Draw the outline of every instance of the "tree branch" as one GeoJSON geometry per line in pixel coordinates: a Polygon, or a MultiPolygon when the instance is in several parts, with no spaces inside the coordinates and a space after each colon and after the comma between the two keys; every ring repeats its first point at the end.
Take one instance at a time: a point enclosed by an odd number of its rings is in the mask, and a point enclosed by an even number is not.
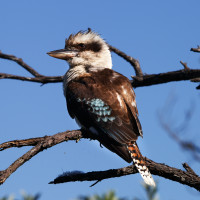
{"type": "MultiPolygon", "coordinates": [[[[133,80],[131,80],[132,86],[135,88],[140,87],[149,86],[166,83],[176,81],[190,80],[192,79],[199,78],[200,76],[200,70],[198,69],[191,69],[187,71],[183,70],[174,71],[170,72],[155,74],[144,75],[144,76],[138,78],[137,76],[132,76],[133,80]]],[[[26,77],[9,74],[4,73],[0,73],[0,79],[12,79],[24,81],[35,82],[44,84],[51,83],[55,83],[62,82],[63,80],[63,76],[50,76],[30,77],[26,77]]]]}
{"type": "Polygon", "coordinates": [[[183,65],[185,71],[189,71],[190,69],[187,64],[188,63],[185,63],[182,61],[179,62],[183,65]]]}
{"type": "MultiPolygon", "coordinates": [[[[138,61],[130,56],[126,55],[125,53],[110,45],[109,44],[110,49],[118,55],[122,57],[131,64],[134,68],[136,72],[136,76],[132,76],[133,80],[131,81],[134,88],[139,87],[155,85],[174,81],[181,81],[185,80],[198,81],[200,77],[200,70],[198,69],[191,69],[187,67],[186,63],[181,62],[183,65],[185,69],[181,70],[163,73],[153,74],[149,74],[143,75],[143,74],[138,61]]],[[[13,75],[12,74],[0,73],[0,79],[12,79],[24,81],[35,82],[44,84],[51,83],[55,83],[62,82],[63,80],[63,76],[49,76],[41,75],[28,65],[22,61],[22,59],[15,57],[16,56],[0,53],[0,58],[12,60],[16,62],[25,69],[31,73],[35,77],[28,77],[13,75]]]]}
{"type": "Polygon", "coordinates": [[[21,58],[17,58],[17,57],[13,55],[5,54],[0,51],[0,58],[5,59],[16,62],[18,64],[27,71],[35,77],[27,77],[15,75],[4,73],[0,73],[0,79],[12,79],[24,81],[34,82],[43,83],[41,84],[51,83],[62,82],[63,80],[63,76],[46,76],[42,75],[35,70],[23,61],[21,58]]]}
{"type": "MultiPolygon", "coordinates": [[[[35,138],[24,140],[16,140],[0,144],[0,151],[6,150],[6,149],[14,147],[33,146],[33,148],[26,153],[15,161],[6,169],[0,172],[0,184],[3,184],[9,176],[13,173],[21,166],[33,157],[45,149],[50,148],[59,143],[70,140],[78,140],[81,138],[87,138],[94,139],[96,138],[91,138],[92,136],[79,130],[75,130],[73,131],[68,131],[56,134],[52,136],[47,136],[35,138]]],[[[178,81],[195,79],[200,77],[200,70],[196,69],[192,69],[188,68],[186,64],[182,63],[184,67],[184,70],[181,70],[164,73],[143,75],[139,62],[135,59],[127,55],[123,52],[109,45],[110,49],[130,63],[134,68],[137,76],[133,76],[132,85],[134,87],[138,87],[154,85],[174,81],[178,81]]],[[[200,191],[200,179],[189,166],[184,165],[186,171],[170,167],[164,164],[157,163],[147,158],[146,159],[146,163],[152,173],[159,176],[190,186],[200,191]]],[[[36,82],[44,84],[49,83],[63,82],[63,76],[46,76],[42,75],[35,70],[24,62],[23,60],[12,55],[4,54],[0,52],[0,58],[9,60],[14,61],[35,77],[28,77],[13,75],[12,74],[0,73],[0,79],[12,79],[26,81],[36,82]]],[[[93,180],[100,181],[107,178],[117,177],[135,173],[137,173],[136,169],[132,166],[127,167],[119,169],[97,172],[79,173],[72,177],[71,173],[70,178],[67,182],[72,181],[78,181],[93,180]]],[[[58,179],[50,183],[57,183],[58,179]]]]}
{"type": "Polygon", "coordinates": [[[38,138],[33,138],[25,140],[16,140],[0,144],[0,150],[2,151],[8,148],[14,147],[33,146],[35,146],[34,147],[10,165],[6,170],[0,171],[0,185],[4,183],[9,176],[13,173],[21,166],[26,162],[39,153],[44,150],[62,142],[70,140],[77,140],[82,137],[84,137],[81,131],[79,130],[76,130],[72,131],[67,131],[55,134],[56,135],[50,136],[46,136],[38,138]]]}
{"type": "MultiPolygon", "coordinates": [[[[3,184],[9,176],[13,173],[21,166],[26,162],[36,155],[44,150],[52,147],[62,142],[72,140],[78,141],[81,138],[85,138],[94,139],[89,133],[79,130],[75,130],[73,131],[67,131],[55,134],[55,135],[28,139],[26,140],[16,140],[0,144],[0,150],[2,151],[13,147],[34,146],[34,147],[14,162],[6,169],[0,172],[0,184],[3,184]]],[[[146,164],[149,168],[152,174],[156,175],[187,185],[196,189],[200,192],[200,177],[195,174],[193,170],[189,170],[188,171],[189,167],[185,167],[187,171],[183,171],[166,165],[165,164],[157,163],[145,157],[146,164]]],[[[104,171],[100,171],[84,173],[80,172],[72,173],[66,173],[60,176],[50,183],[53,184],[66,182],[83,181],[100,181],[104,179],[112,178],[117,177],[138,173],[136,169],[132,165],[127,167],[118,169],[113,169],[104,171]]]]}
{"type": "Polygon", "coordinates": [[[123,58],[132,65],[135,71],[137,77],[142,77],[143,75],[143,73],[138,60],[134,59],[133,57],[129,56],[123,52],[116,48],[110,45],[108,45],[111,51],[113,51],[115,53],[119,56],[123,58]]]}
{"type": "MultiPolygon", "coordinates": [[[[168,166],[164,164],[158,163],[155,162],[147,158],[145,158],[146,164],[152,174],[160,176],[170,180],[178,182],[182,184],[187,185],[194,188],[199,191],[200,191],[200,177],[196,175],[194,171],[185,163],[183,165],[187,170],[188,171],[185,171],[168,166]],[[192,171],[188,170],[188,167],[192,170],[192,171]]],[[[67,172],[61,175],[49,183],[50,184],[55,184],[67,182],[84,181],[101,181],[105,179],[124,176],[132,174],[138,173],[137,169],[132,165],[127,167],[117,169],[113,169],[104,171],[96,171],[84,173],[82,172],[67,172]]]]}
{"type": "Polygon", "coordinates": [[[198,69],[191,69],[187,70],[181,70],[164,73],[154,74],[143,75],[142,80],[141,79],[136,77],[137,76],[132,76],[133,80],[132,81],[132,86],[136,88],[137,87],[149,86],[154,85],[166,83],[174,81],[179,81],[188,80],[200,77],[200,70],[198,69]]]}
{"type": "Polygon", "coordinates": [[[187,172],[189,172],[194,175],[196,176],[197,175],[194,171],[187,163],[183,163],[183,167],[185,168],[187,172]]]}
{"type": "Polygon", "coordinates": [[[197,46],[197,48],[192,48],[189,50],[195,52],[200,53],[200,46],[197,46]]]}
{"type": "MultiPolygon", "coordinates": [[[[186,113],[183,122],[176,128],[177,129],[173,128],[172,124],[164,119],[164,117],[166,114],[165,110],[163,108],[163,111],[159,113],[158,114],[159,120],[161,125],[170,137],[184,150],[191,153],[192,157],[197,161],[200,162],[200,148],[197,143],[196,145],[195,142],[196,141],[185,139],[182,134],[180,135],[178,134],[182,133],[179,131],[183,131],[189,123],[192,113],[191,107],[186,113]],[[160,113],[165,113],[165,115],[164,115],[160,113]]],[[[169,116],[168,115],[167,120],[169,120],[169,116]]],[[[170,108],[172,111],[172,106],[170,108]]],[[[173,104],[175,103],[173,100],[173,104]]],[[[168,107],[167,109],[169,109],[168,107]]]]}
{"type": "Polygon", "coordinates": [[[44,84],[51,83],[55,83],[62,82],[63,80],[63,76],[44,76],[42,75],[38,77],[28,77],[20,76],[4,73],[0,73],[0,79],[11,79],[25,81],[31,82],[35,82],[44,84]]]}
{"type": "Polygon", "coordinates": [[[20,58],[15,57],[17,56],[5,54],[0,51],[0,58],[10,60],[16,62],[18,64],[33,75],[33,76],[38,77],[42,75],[40,74],[35,70],[27,64],[20,58]]]}

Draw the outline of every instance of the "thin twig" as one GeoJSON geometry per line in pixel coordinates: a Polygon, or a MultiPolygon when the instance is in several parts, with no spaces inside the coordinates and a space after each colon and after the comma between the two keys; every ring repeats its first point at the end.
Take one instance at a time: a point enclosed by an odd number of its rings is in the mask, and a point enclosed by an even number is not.
{"type": "Polygon", "coordinates": [[[189,50],[195,52],[200,53],[200,46],[197,46],[197,48],[192,48],[189,50]]]}
{"type": "MultiPolygon", "coordinates": [[[[162,115],[160,113],[159,115],[159,119],[162,126],[170,136],[171,136],[173,140],[177,142],[183,150],[186,150],[191,153],[191,154],[196,161],[200,161],[200,147],[197,145],[192,141],[184,140],[183,137],[180,137],[175,130],[172,129],[172,125],[171,127],[170,124],[165,121],[164,120],[162,115]]],[[[186,115],[185,122],[184,120],[183,125],[184,125],[189,121],[189,117],[191,116],[186,115]]]]}
{"type": "Polygon", "coordinates": [[[63,80],[63,76],[44,76],[42,75],[38,77],[27,77],[15,75],[4,73],[0,73],[0,79],[9,79],[18,80],[31,82],[35,82],[44,84],[49,83],[55,83],[62,82],[63,80]]]}
{"type": "Polygon", "coordinates": [[[97,180],[96,182],[89,186],[92,187],[96,185],[96,184],[102,181],[103,180],[97,180]]]}
{"type": "Polygon", "coordinates": [[[0,58],[10,60],[15,62],[25,69],[29,72],[34,76],[36,77],[40,77],[42,75],[40,74],[34,69],[27,64],[20,58],[17,57],[13,55],[5,54],[0,51],[0,58]]]}
{"type": "Polygon", "coordinates": [[[187,71],[191,70],[190,69],[187,65],[188,64],[181,61],[179,62],[184,66],[184,70],[187,71]]]}
{"type": "Polygon", "coordinates": [[[192,82],[200,82],[200,76],[199,78],[195,78],[190,80],[192,82]]]}
{"type": "Polygon", "coordinates": [[[119,56],[123,58],[133,66],[137,77],[141,77],[141,78],[143,77],[143,73],[138,60],[134,59],[133,57],[129,56],[123,52],[116,48],[110,45],[109,46],[110,50],[117,54],[119,56]]]}
{"type": "Polygon", "coordinates": [[[187,163],[183,163],[183,167],[185,168],[187,172],[189,172],[194,175],[197,176],[197,175],[194,171],[187,163]]]}

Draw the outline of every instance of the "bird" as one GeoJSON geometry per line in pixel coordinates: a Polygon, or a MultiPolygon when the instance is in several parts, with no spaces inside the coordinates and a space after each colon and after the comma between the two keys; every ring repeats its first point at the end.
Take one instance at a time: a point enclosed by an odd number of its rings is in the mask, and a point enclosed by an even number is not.
{"type": "Polygon", "coordinates": [[[65,41],[65,48],[48,52],[47,54],[53,57],[67,61],[69,65],[69,69],[64,76],[63,81],[63,90],[66,98],[67,108],[70,116],[74,119],[80,127],[96,137],[101,144],[116,154],[129,163],[133,162],[133,164],[141,175],[145,183],[151,186],[155,187],[155,183],[136,142],[139,136],[143,137],[142,128],[138,116],[135,93],[128,78],[112,69],[112,60],[109,46],[105,40],[97,33],[89,28],[85,31],[80,31],[75,34],[71,34],[65,41]]]}

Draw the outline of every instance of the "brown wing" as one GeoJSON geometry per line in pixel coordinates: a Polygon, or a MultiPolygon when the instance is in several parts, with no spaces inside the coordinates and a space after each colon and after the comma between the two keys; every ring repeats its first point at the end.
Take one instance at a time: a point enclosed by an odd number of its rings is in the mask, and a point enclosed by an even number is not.
{"type": "Polygon", "coordinates": [[[135,100],[134,94],[130,86],[128,79],[121,75],[111,70],[103,70],[103,71],[94,73],[90,76],[83,76],[78,79],[69,83],[66,94],[68,110],[72,118],[76,118],[81,125],[96,134],[99,134],[100,138],[100,142],[104,144],[108,148],[119,155],[127,161],[130,162],[130,157],[126,148],[124,145],[137,140],[137,138],[140,134],[141,127],[137,118],[137,110],[134,104],[131,102],[135,100]],[[122,94],[121,88],[125,87],[127,94],[122,94]],[[122,84],[114,84],[114,82],[119,82],[122,84]],[[131,93],[129,97],[125,97],[131,93]]]}
{"type": "Polygon", "coordinates": [[[116,74],[114,75],[118,77],[113,80],[113,85],[115,85],[115,88],[116,90],[121,96],[125,102],[128,110],[129,110],[129,117],[133,126],[134,132],[139,136],[143,136],[142,128],[140,122],[138,118],[138,112],[136,102],[135,95],[134,91],[130,82],[127,78],[120,74],[116,72],[113,72],[116,74]]]}

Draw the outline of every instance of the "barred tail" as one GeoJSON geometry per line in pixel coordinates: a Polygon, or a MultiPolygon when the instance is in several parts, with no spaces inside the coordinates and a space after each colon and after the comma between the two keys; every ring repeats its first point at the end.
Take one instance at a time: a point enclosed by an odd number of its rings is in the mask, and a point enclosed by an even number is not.
{"type": "Polygon", "coordinates": [[[136,142],[132,143],[131,143],[127,145],[127,148],[129,152],[130,153],[132,158],[135,165],[142,177],[145,183],[154,187],[156,186],[154,185],[156,185],[152,176],[148,168],[146,167],[145,162],[136,143],[136,142]]]}

